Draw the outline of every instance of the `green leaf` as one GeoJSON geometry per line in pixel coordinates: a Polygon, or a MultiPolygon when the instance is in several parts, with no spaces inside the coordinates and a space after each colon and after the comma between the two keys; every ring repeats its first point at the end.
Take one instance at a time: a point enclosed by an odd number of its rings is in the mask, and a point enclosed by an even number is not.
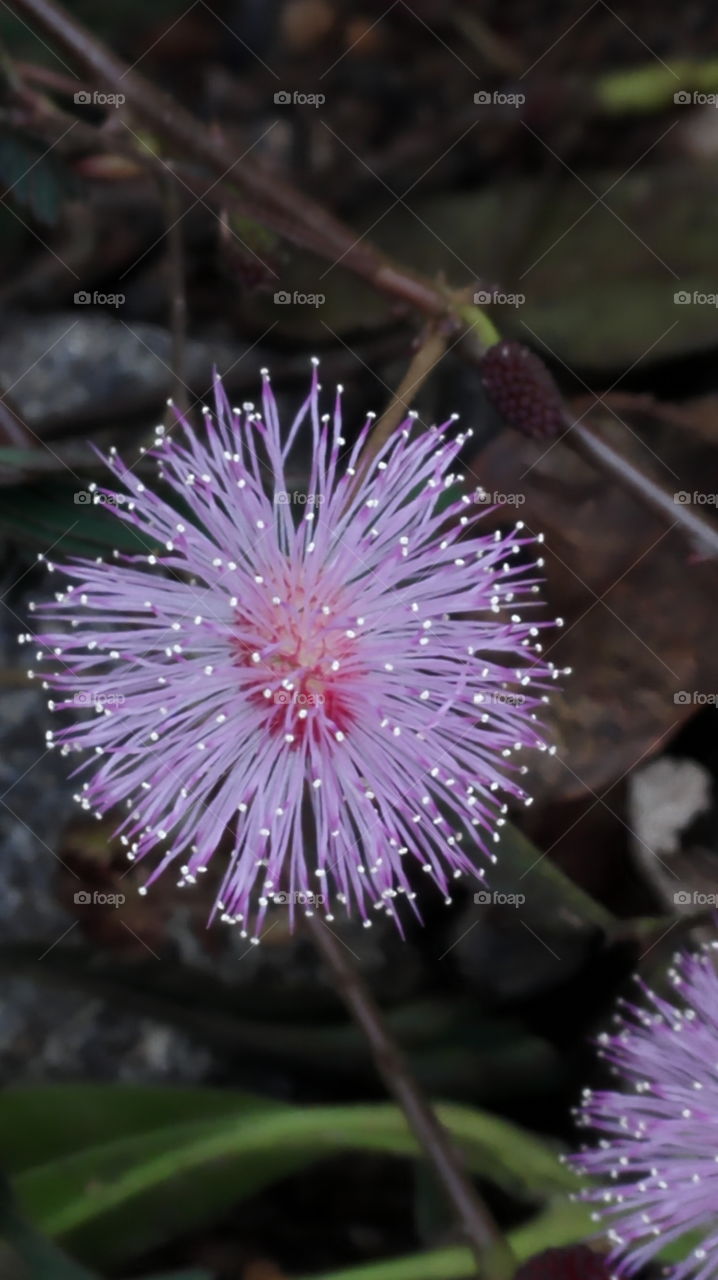
{"type": "MultiPolygon", "coordinates": [[[[567,1198],[556,1198],[540,1213],[527,1221],[508,1235],[509,1242],[517,1257],[523,1260],[551,1247],[563,1246],[595,1238],[598,1234],[591,1207],[567,1198]]],[[[578,1178],[574,1178],[574,1192],[578,1183],[578,1178]]]]}
{"type": "MultiPolygon", "coordinates": [[[[476,1261],[470,1249],[459,1246],[453,1246],[397,1258],[388,1259],[325,1273],[303,1280],[463,1280],[476,1277],[476,1261]]],[[[560,1199],[530,1221],[507,1235],[508,1243],[520,1262],[548,1248],[576,1243],[595,1234],[595,1227],[585,1206],[560,1199]]]]}
{"type": "Polygon", "coordinates": [[[280,246],[278,236],[256,220],[233,211],[229,215],[228,221],[231,229],[245,246],[259,257],[263,255],[269,256],[276,252],[280,246]]]}
{"type": "Polygon", "coordinates": [[[256,1116],[264,1110],[277,1111],[288,1105],[248,1093],[207,1088],[113,1084],[53,1084],[25,1087],[11,1087],[0,1093],[0,1126],[2,1130],[6,1171],[13,1177],[32,1169],[97,1146],[100,1136],[104,1145],[123,1138],[128,1139],[191,1121],[222,1119],[229,1113],[237,1114],[245,1108],[256,1116]]]}
{"type": "MultiPolygon", "coordinates": [[[[92,1280],[96,1280],[95,1276],[83,1266],[70,1260],[55,1244],[48,1240],[26,1221],[17,1209],[11,1188],[4,1177],[0,1177],[0,1240],[6,1241],[19,1264],[18,1280],[92,1280]]],[[[11,1269],[10,1276],[4,1268],[2,1274],[10,1280],[16,1274],[11,1269]]],[[[0,1264],[5,1268],[6,1264],[0,1256],[0,1264]]]]}
{"type": "MultiPolygon", "coordinates": [[[[74,986],[139,1014],[184,1029],[223,1052],[240,1052],[264,1068],[268,1062],[292,1062],[328,1076],[340,1073],[353,1078],[372,1065],[366,1042],[353,1023],[338,1019],[337,1008],[324,1002],[316,986],[301,988],[301,1007],[312,1016],[312,1025],[297,1022],[297,994],[273,986],[270,1019],[251,988],[229,988],[177,962],[117,966],[80,945],[67,952],[56,952],[53,966],[38,962],[49,942],[39,939],[30,942],[0,946],[0,975],[24,973],[45,986],[74,986]]],[[[385,1009],[386,1020],[410,1057],[415,1073],[431,1096],[446,1096],[486,1107],[519,1091],[524,1097],[554,1090],[567,1069],[552,1045],[529,1032],[515,1019],[505,1016],[478,1016],[473,1001],[457,996],[451,999],[413,1000],[385,1009]]]]}
{"type": "MultiPolygon", "coordinates": [[[[235,1106],[218,1120],[186,1122],[92,1147],[22,1174],[16,1184],[25,1201],[52,1235],[61,1235],[91,1219],[189,1171],[197,1171],[220,1160],[240,1157],[245,1164],[266,1154],[293,1151],[311,1155],[351,1149],[407,1156],[421,1154],[402,1114],[391,1105],[268,1109],[263,1100],[259,1116],[235,1106]]],[[[438,1113],[464,1150],[472,1172],[489,1179],[506,1190],[542,1197],[546,1192],[575,1187],[575,1177],[559,1165],[552,1150],[508,1122],[488,1114],[453,1105],[439,1105],[438,1113]]]]}
{"type": "Polygon", "coordinates": [[[29,550],[53,548],[53,557],[58,560],[68,556],[94,556],[112,549],[140,554],[155,550],[144,537],[140,537],[131,526],[116,517],[103,505],[89,501],[89,492],[79,478],[76,483],[38,482],[26,485],[4,488],[0,500],[0,529],[12,538],[17,539],[20,547],[29,550]],[[88,500],[77,500],[78,495],[88,493],[88,500]]]}
{"type": "Polygon", "coordinates": [[[718,60],[712,57],[704,61],[671,58],[671,67],[657,60],[637,66],[604,73],[597,79],[594,88],[597,101],[604,110],[610,113],[622,114],[658,110],[672,105],[677,91],[696,90],[713,95],[718,77],[718,60]]]}
{"type": "Polygon", "coordinates": [[[683,1261],[691,1255],[701,1244],[706,1233],[696,1230],[685,1233],[660,1249],[657,1258],[666,1263],[671,1263],[675,1264],[683,1261]]]}
{"type": "Polygon", "coordinates": [[[14,131],[1,130],[0,135],[0,185],[3,190],[2,195],[26,210],[37,220],[50,226],[57,222],[63,198],[77,193],[77,182],[72,172],[55,150],[45,143],[14,131]]]}
{"type": "Polygon", "coordinates": [[[38,456],[42,456],[40,451],[36,448],[23,448],[11,446],[2,446],[0,449],[0,468],[13,467],[20,469],[27,467],[31,467],[37,463],[38,456]]]}
{"type": "Polygon", "coordinates": [[[212,1273],[203,1269],[193,1269],[176,1272],[156,1274],[151,1276],[142,1277],[141,1280],[213,1280],[212,1273]]]}
{"type": "MultiPolygon", "coordinates": [[[[354,1149],[414,1158],[421,1154],[399,1110],[389,1104],[298,1108],[243,1094],[209,1090],[134,1089],[120,1086],[82,1088],[51,1086],[51,1097],[46,1090],[9,1090],[0,1095],[0,1128],[27,1125],[34,1136],[48,1119],[43,1162],[29,1167],[24,1156],[14,1184],[29,1217],[51,1236],[71,1239],[74,1250],[84,1258],[121,1260],[175,1234],[179,1221],[184,1229],[217,1219],[238,1200],[328,1154],[354,1149]],[[79,1120],[81,1093],[89,1112],[79,1120]],[[103,1142],[90,1140],[102,1133],[103,1142]]],[[[576,1186],[575,1177],[558,1163],[552,1147],[507,1121],[476,1109],[449,1104],[438,1106],[439,1114],[464,1151],[471,1171],[510,1192],[537,1201],[576,1186]]],[[[43,1160],[42,1140],[32,1136],[34,1160],[43,1160]]]]}
{"type": "Polygon", "coordinates": [[[499,842],[494,851],[497,855],[496,863],[491,869],[491,888],[498,891],[523,892],[530,898],[531,911],[540,918],[573,928],[582,924],[591,924],[609,934],[616,928],[616,919],[609,911],[573,882],[514,825],[508,821],[501,830],[499,842]]]}
{"type": "MultiPolygon", "coordinates": [[[[471,1280],[476,1276],[476,1262],[471,1250],[460,1246],[453,1246],[322,1273],[318,1276],[304,1277],[303,1280],[471,1280]]],[[[571,1245],[596,1238],[596,1227],[586,1206],[560,1199],[527,1222],[507,1235],[507,1241],[520,1264],[547,1249],[571,1245]]],[[[658,1256],[665,1262],[677,1262],[683,1260],[699,1241],[694,1232],[662,1250],[658,1256]]]]}

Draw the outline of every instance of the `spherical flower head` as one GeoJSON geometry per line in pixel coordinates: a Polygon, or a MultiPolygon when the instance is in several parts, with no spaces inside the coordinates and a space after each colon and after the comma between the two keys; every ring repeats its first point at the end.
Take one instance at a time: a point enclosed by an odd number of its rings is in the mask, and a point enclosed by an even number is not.
{"type": "Polygon", "coordinates": [[[518,606],[537,602],[537,574],[523,550],[533,542],[518,524],[513,532],[477,536],[472,527],[477,511],[449,469],[467,437],[440,429],[418,431],[411,416],[387,441],[369,468],[357,464],[372,423],[370,415],[352,449],[342,437],[339,388],[332,415],[321,416],[316,365],[309,394],[286,434],[265,372],[261,410],[232,408],[217,380],[215,414],[205,410],[201,434],[180,417],[177,429],[159,434],[153,449],[169,497],[150,490],[112,450],[108,462],[128,496],[104,491],[110,511],[133,527],[147,553],[65,566],[71,585],[42,609],[59,626],[40,637],[52,661],[46,684],[64,695],[54,709],[91,705],[96,713],[56,735],[64,750],[90,750],[80,802],[101,814],[123,802],[129,810],[118,830],[133,859],[161,850],[149,883],[177,859],[183,884],[193,884],[220,846],[225,878],[215,907],[227,921],[260,924],[272,899],[330,915],[335,901],[357,909],[366,923],[373,908],[397,917],[397,895],[415,899],[406,862],[417,862],[448,899],[452,877],[476,870],[476,847],[488,854],[509,795],[527,801],[514,755],[523,748],[545,747],[535,714],[557,669],[541,657],[540,626],[522,620],[518,606]],[[289,490],[286,461],[301,432],[310,434],[313,461],[306,494],[289,490]]]}
{"type": "Polygon", "coordinates": [[[613,1274],[605,1258],[585,1245],[574,1245],[569,1247],[552,1248],[526,1261],[517,1271],[515,1280],[612,1280],[613,1274]]]}
{"type": "Polygon", "coordinates": [[[595,1215],[616,1245],[611,1256],[620,1275],[633,1275],[667,1245],[689,1235],[682,1260],[669,1270],[671,1280],[714,1280],[718,1275],[718,987],[713,946],[697,956],[678,956],[670,977],[676,992],[676,1002],[662,998],[641,983],[647,1007],[625,1004],[616,1034],[601,1036],[601,1052],[622,1079],[622,1090],[586,1091],[580,1111],[581,1122],[603,1135],[597,1146],[570,1158],[575,1168],[595,1181],[580,1197],[599,1206],[595,1215]]]}

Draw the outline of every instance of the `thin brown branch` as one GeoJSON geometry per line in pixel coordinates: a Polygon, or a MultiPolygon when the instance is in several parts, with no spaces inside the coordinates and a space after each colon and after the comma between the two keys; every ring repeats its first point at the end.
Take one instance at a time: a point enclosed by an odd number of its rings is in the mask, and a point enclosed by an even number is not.
{"type": "Polygon", "coordinates": [[[332,263],[341,260],[345,266],[380,290],[406,302],[428,315],[446,315],[452,312],[445,292],[391,261],[322,206],[273,173],[269,173],[252,155],[237,156],[179,103],[128,66],[54,0],[15,0],[15,9],[66,51],[92,80],[108,90],[123,94],[129,107],[157,134],[178,149],[182,158],[190,157],[217,176],[217,186],[240,186],[262,207],[266,225],[302,247],[310,247],[332,263]]]}
{"type": "Polygon", "coordinates": [[[677,526],[692,544],[693,549],[711,558],[718,558],[718,527],[697,509],[676,499],[675,495],[638,468],[600,436],[586,422],[577,422],[567,419],[570,428],[564,439],[582,456],[616,481],[655,514],[677,526]]]}
{"type": "Polygon", "coordinates": [[[406,1057],[389,1030],[377,1004],[351,960],[349,951],[318,916],[312,915],[306,919],[314,941],[331,974],[336,989],[367,1039],[378,1072],[387,1088],[404,1112],[407,1122],[426,1155],[476,1257],[479,1274],[489,1280],[506,1280],[514,1274],[515,1262],[508,1246],[469,1178],[464,1162],[451,1137],[441,1123],[413,1074],[406,1057]]]}
{"type": "Polygon", "coordinates": [[[407,414],[415,395],[444,355],[449,340],[444,326],[433,325],[419,346],[398,388],[392,395],[390,402],[368,437],[356,466],[356,477],[350,492],[349,501],[386,442],[407,414]]]}
{"type": "Polygon", "coordinates": [[[185,413],[189,406],[186,383],[187,308],[184,247],[181,221],[182,209],[177,185],[169,174],[162,180],[162,191],[167,227],[169,296],[171,342],[171,364],[173,379],[173,400],[180,412],[185,413]]]}
{"type": "Polygon", "coordinates": [[[525,71],[528,60],[524,55],[519,56],[516,50],[504,37],[500,35],[477,13],[467,8],[454,5],[449,10],[448,18],[452,24],[479,53],[487,66],[507,76],[518,77],[525,71]]]}
{"type": "MultiPolygon", "coordinates": [[[[131,69],[54,0],[15,0],[15,10],[72,56],[90,79],[108,90],[124,94],[128,104],[149,128],[180,152],[178,160],[191,160],[216,175],[215,185],[229,201],[239,202],[268,227],[294,244],[309,249],[331,263],[341,261],[344,267],[383,293],[425,315],[444,320],[450,332],[458,333],[463,325],[458,300],[443,287],[394,262],[319,204],[273,173],[268,173],[251,155],[235,156],[219,136],[213,135],[170,95],[156,88],[135,70],[131,69]]],[[[687,535],[715,555],[717,535],[710,521],[672,500],[672,496],[600,440],[591,429],[579,423],[579,430],[570,432],[573,442],[591,461],[614,476],[651,509],[678,524],[687,535]]],[[[461,348],[466,359],[480,360],[482,343],[476,340],[477,321],[461,348]]]]}

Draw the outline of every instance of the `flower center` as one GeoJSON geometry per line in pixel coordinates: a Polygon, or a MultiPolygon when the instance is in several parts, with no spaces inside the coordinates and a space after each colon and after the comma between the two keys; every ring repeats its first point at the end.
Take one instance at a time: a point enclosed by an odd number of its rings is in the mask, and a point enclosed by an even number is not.
{"type": "Polygon", "coordinates": [[[297,745],[309,734],[318,736],[321,731],[346,732],[353,723],[347,668],[351,664],[351,674],[356,674],[357,637],[341,627],[333,616],[327,613],[311,599],[296,592],[292,599],[263,608],[259,617],[240,607],[235,612],[236,632],[233,647],[236,663],[245,676],[243,684],[249,699],[265,713],[268,730],[297,745]]]}

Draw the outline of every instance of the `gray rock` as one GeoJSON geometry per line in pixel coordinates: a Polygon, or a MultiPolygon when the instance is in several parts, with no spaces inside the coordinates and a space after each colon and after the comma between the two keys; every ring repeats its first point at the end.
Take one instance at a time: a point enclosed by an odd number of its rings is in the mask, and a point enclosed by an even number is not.
{"type": "MultiPolygon", "coordinates": [[[[15,325],[5,325],[0,340],[0,386],[10,391],[16,407],[31,427],[39,427],[49,419],[70,418],[89,419],[94,412],[105,419],[108,406],[115,410],[127,402],[129,388],[137,403],[155,399],[162,402],[173,390],[171,336],[163,327],[138,321],[124,322],[119,309],[117,317],[78,306],[71,312],[20,318],[15,325]]],[[[185,379],[201,393],[211,386],[213,365],[223,372],[238,364],[247,348],[219,341],[209,343],[192,340],[187,341],[185,379]]]]}
{"type": "MultiPolygon", "coordinates": [[[[40,685],[0,690],[0,936],[2,948],[38,943],[37,962],[50,965],[62,950],[79,946],[82,940],[77,920],[61,905],[56,890],[58,864],[57,846],[64,827],[75,807],[66,759],[56,751],[46,751],[44,734],[51,720],[40,685]]],[[[10,1082],[75,1078],[114,1079],[139,1082],[195,1082],[206,1079],[213,1066],[212,1054],[183,1032],[116,1008],[112,1002],[72,989],[7,975],[5,968],[0,988],[0,1086],[10,1082]]],[[[0,652],[16,670],[25,651],[19,649],[14,636],[19,628],[14,609],[0,609],[0,652]]]]}

